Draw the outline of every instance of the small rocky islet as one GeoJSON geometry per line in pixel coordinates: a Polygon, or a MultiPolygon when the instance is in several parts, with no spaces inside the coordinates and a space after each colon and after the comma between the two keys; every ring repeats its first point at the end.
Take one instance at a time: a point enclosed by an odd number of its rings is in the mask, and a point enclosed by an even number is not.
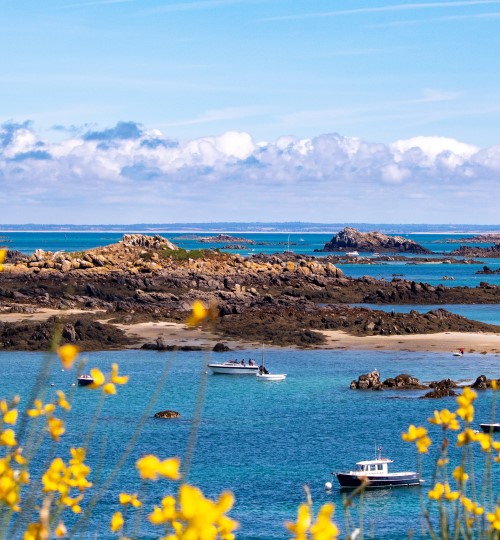
{"type": "MultiPolygon", "coordinates": [[[[0,322],[0,346],[9,350],[47,350],[56,327],[62,327],[63,341],[78,343],[83,350],[116,349],[135,345],[136,341],[125,333],[119,325],[156,321],[184,322],[195,299],[217,307],[219,316],[211,330],[223,340],[229,338],[249,342],[262,342],[280,346],[317,347],[324,342],[323,330],[342,330],[354,335],[401,335],[444,332],[499,332],[499,327],[469,320],[440,308],[429,312],[391,313],[346,305],[351,303],[390,304],[499,304],[500,287],[483,282],[477,288],[433,286],[397,278],[387,281],[369,277],[349,278],[326,257],[303,256],[288,252],[274,255],[254,255],[247,258],[214,250],[185,251],[159,235],[126,234],[118,243],[77,253],[36,251],[31,257],[9,250],[0,279],[0,312],[27,314],[26,320],[0,322]],[[29,315],[40,309],[53,309],[59,311],[55,316],[43,321],[29,320],[29,315]],[[68,310],[80,310],[78,314],[64,314],[68,310]]],[[[158,350],[171,350],[170,343],[152,344],[158,350]]]]}

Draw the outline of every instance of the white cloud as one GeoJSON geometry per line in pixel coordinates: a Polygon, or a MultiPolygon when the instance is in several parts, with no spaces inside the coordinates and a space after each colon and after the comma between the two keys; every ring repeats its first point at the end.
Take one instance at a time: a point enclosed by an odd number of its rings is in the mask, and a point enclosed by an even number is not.
{"type": "Polygon", "coordinates": [[[498,222],[497,202],[500,198],[500,145],[484,149],[450,138],[431,136],[418,136],[387,145],[335,134],[325,134],[307,140],[285,135],[274,142],[253,140],[249,133],[232,131],[217,136],[195,139],[182,143],[170,139],[157,130],[146,130],[133,122],[121,122],[112,128],[90,132],[55,142],[42,140],[29,123],[0,125],[0,183],[4,197],[10,203],[3,208],[2,222],[44,222],[109,223],[223,220],[252,221],[300,220],[309,221],[381,221],[384,214],[402,222],[423,222],[438,214],[443,222],[465,222],[498,222]]]}

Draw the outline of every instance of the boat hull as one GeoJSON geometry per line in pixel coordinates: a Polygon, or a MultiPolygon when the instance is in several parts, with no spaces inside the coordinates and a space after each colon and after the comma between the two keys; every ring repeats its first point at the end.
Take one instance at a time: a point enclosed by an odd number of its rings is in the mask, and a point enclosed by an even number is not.
{"type": "Polygon", "coordinates": [[[285,374],[263,374],[257,373],[256,378],[260,381],[281,381],[285,380],[287,375],[285,374]]]}
{"type": "Polygon", "coordinates": [[[499,423],[491,424],[486,423],[484,424],[480,424],[480,426],[483,432],[487,433],[494,432],[500,432],[500,425],[499,423]]]}
{"type": "Polygon", "coordinates": [[[401,474],[397,476],[388,475],[384,476],[380,475],[375,476],[375,475],[358,476],[346,473],[337,473],[336,475],[341,487],[344,488],[355,488],[362,485],[364,478],[368,478],[369,482],[366,486],[368,488],[383,488],[409,486],[413,486],[420,485],[421,481],[417,473],[401,474]]]}
{"type": "Polygon", "coordinates": [[[94,379],[90,377],[78,377],[78,385],[81,386],[87,386],[93,383],[94,381],[94,379]]]}
{"type": "Polygon", "coordinates": [[[255,376],[258,371],[258,366],[245,366],[234,364],[236,365],[218,364],[208,364],[208,368],[215,374],[236,375],[251,375],[255,376]]]}

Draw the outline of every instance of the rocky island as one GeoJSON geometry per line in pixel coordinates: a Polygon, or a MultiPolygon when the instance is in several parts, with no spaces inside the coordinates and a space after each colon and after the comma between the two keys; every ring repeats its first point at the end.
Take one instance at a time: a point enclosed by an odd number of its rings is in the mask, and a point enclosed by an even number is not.
{"type": "Polygon", "coordinates": [[[500,243],[497,243],[492,246],[486,247],[476,247],[463,245],[457,249],[452,251],[451,254],[452,255],[471,258],[473,257],[488,258],[500,258],[500,243]]]}
{"type": "Polygon", "coordinates": [[[377,232],[370,232],[364,233],[350,227],[346,227],[337,233],[330,241],[326,243],[321,251],[349,251],[378,252],[402,252],[420,254],[431,254],[432,252],[412,240],[399,236],[390,236],[377,232]]]}
{"type": "Polygon", "coordinates": [[[272,256],[257,255],[248,258],[210,250],[185,251],[160,236],[130,234],[118,243],[77,253],[54,253],[37,250],[31,257],[9,251],[0,278],[0,347],[12,350],[47,350],[56,328],[61,332],[63,341],[77,343],[85,350],[131,347],[138,347],[161,338],[162,347],[152,347],[158,350],[169,350],[180,345],[189,351],[191,337],[199,341],[210,334],[216,342],[271,344],[277,346],[330,347],[332,332],[342,332],[352,336],[400,337],[449,332],[468,333],[487,332],[500,334],[500,327],[469,320],[442,309],[427,312],[390,313],[359,307],[349,307],[350,303],[410,304],[500,303],[500,287],[484,283],[477,288],[432,286],[396,278],[390,282],[369,277],[351,279],[327,259],[286,253],[272,256]],[[185,328],[184,323],[196,298],[213,307],[219,315],[200,336],[185,328]]]}

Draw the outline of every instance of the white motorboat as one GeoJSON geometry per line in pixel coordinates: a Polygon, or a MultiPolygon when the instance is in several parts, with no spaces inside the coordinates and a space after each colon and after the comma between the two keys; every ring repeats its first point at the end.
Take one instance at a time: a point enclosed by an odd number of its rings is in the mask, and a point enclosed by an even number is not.
{"type": "Polygon", "coordinates": [[[403,486],[414,486],[419,485],[423,482],[420,477],[419,473],[413,471],[395,472],[389,472],[389,465],[393,460],[381,457],[381,449],[379,448],[378,455],[375,459],[357,462],[355,471],[331,473],[336,476],[339,483],[342,488],[355,488],[360,486],[365,482],[367,488],[385,488],[403,486]]]}
{"type": "Polygon", "coordinates": [[[257,373],[256,376],[257,380],[262,381],[282,381],[286,379],[287,374],[283,374],[263,373],[257,373]]]}
{"type": "Polygon", "coordinates": [[[210,363],[207,367],[215,374],[240,375],[254,375],[258,372],[259,366],[256,364],[251,365],[249,364],[243,364],[234,360],[233,360],[222,363],[210,363]]]}
{"type": "Polygon", "coordinates": [[[350,252],[346,252],[346,256],[349,257],[357,257],[359,256],[359,252],[357,251],[354,251],[350,252]]]}

